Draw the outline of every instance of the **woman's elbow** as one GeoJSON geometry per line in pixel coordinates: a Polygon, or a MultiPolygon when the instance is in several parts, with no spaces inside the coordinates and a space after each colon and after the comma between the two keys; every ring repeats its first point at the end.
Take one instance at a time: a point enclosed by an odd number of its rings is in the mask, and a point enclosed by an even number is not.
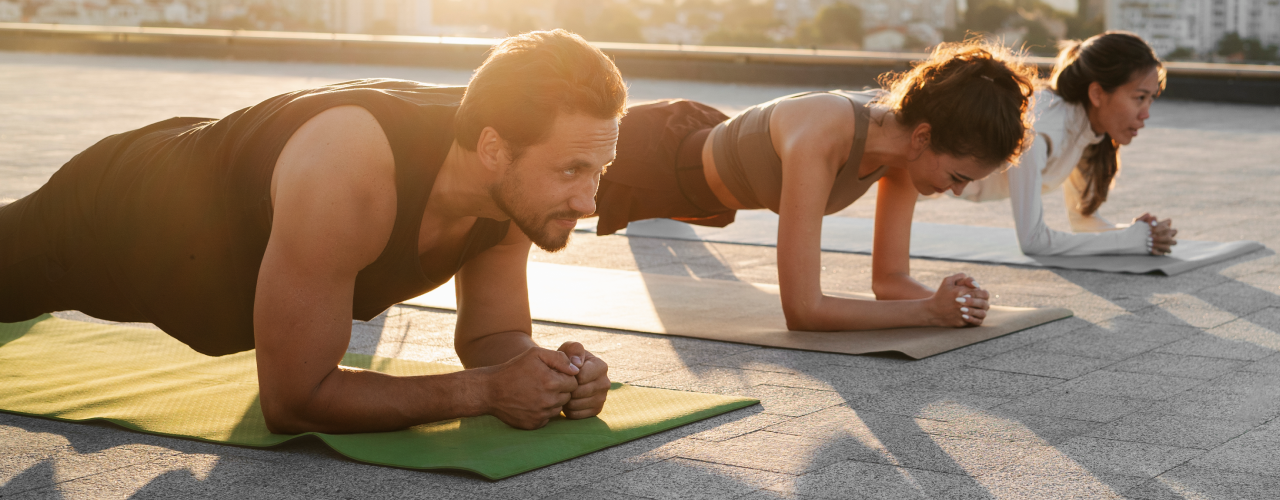
{"type": "Polygon", "coordinates": [[[783,301],[783,311],[786,323],[788,329],[794,331],[820,331],[823,329],[819,326],[818,315],[819,311],[817,305],[796,301],[790,303],[783,301]]]}
{"type": "Polygon", "coordinates": [[[1049,253],[1051,245],[1046,241],[1042,239],[1033,237],[1025,237],[1019,236],[1019,245],[1022,252],[1026,255],[1041,255],[1049,253]]]}

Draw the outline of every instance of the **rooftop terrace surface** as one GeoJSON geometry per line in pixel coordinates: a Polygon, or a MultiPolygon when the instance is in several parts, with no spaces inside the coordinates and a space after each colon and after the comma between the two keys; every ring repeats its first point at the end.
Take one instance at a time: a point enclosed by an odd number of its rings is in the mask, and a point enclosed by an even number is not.
{"type": "MultiPolygon", "coordinates": [[[[1139,138],[1124,150],[1124,171],[1102,213],[1116,220],[1149,212],[1172,218],[1186,240],[1261,240],[1269,249],[1173,277],[1053,270],[912,259],[912,274],[927,284],[957,271],[976,275],[1002,305],[1069,307],[1075,317],[920,360],[814,353],[542,323],[533,328],[543,346],[576,339],[609,362],[611,379],[636,385],[756,397],[762,404],[497,482],[462,473],[411,471],[355,463],[311,439],[263,450],[209,444],[130,432],[109,424],[75,424],[0,414],[0,498],[206,497],[333,498],[763,499],[786,498],[1274,498],[1280,489],[1280,256],[1280,154],[1280,108],[1159,101],[1139,138]]],[[[355,78],[392,77],[464,85],[468,72],[430,69],[0,52],[0,204],[36,190],[64,161],[102,137],[173,116],[220,116],[284,91],[355,78]]],[[[568,250],[554,255],[535,251],[532,260],[714,279],[776,284],[776,258],[770,248],[651,239],[577,235],[568,250]]],[[[399,305],[371,322],[353,322],[350,351],[409,359],[458,363],[451,346],[454,313],[399,305]]],[[[633,80],[633,102],[679,96],[712,104],[727,112],[806,88],[633,80]]],[[[928,222],[1013,227],[1007,203],[974,204],[947,198],[920,202],[916,218],[928,222]]],[[[823,288],[869,292],[870,256],[823,253],[823,288]]],[[[1050,226],[1067,228],[1061,196],[1045,196],[1050,226]]],[[[874,197],[858,201],[839,215],[869,217],[874,197]]]]}

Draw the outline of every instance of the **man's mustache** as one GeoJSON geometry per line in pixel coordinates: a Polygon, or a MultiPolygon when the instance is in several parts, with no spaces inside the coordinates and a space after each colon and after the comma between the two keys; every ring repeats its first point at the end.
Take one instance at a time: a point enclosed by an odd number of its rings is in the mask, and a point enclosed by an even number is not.
{"type": "Polygon", "coordinates": [[[547,220],[560,219],[573,219],[575,220],[584,218],[588,215],[581,212],[572,210],[555,212],[549,215],[547,220]]]}

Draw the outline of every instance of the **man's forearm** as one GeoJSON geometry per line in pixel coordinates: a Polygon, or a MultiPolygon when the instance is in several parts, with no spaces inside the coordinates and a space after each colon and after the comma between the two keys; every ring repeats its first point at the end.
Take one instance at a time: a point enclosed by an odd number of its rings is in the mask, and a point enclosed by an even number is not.
{"type": "Polygon", "coordinates": [[[524,352],[532,347],[537,347],[530,334],[520,331],[510,331],[497,333],[471,338],[466,341],[457,341],[455,345],[456,353],[467,369],[502,364],[524,352]]]}
{"type": "Polygon", "coordinates": [[[273,432],[294,433],[313,431],[333,433],[378,432],[397,430],[424,423],[485,414],[490,410],[486,407],[484,374],[474,370],[431,376],[397,377],[377,372],[343,367],[337,367],[304,399],[295,397],[290,402],[266,393],[262,398],[263,411],[273,432]]]}

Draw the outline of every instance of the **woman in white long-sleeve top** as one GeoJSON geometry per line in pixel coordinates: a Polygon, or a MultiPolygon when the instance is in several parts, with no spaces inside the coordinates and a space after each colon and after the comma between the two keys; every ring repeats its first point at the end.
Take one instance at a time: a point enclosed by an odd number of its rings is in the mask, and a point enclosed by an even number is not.
{"type": "Polygon", "coordinates": [[[1064,42],[1047,87],[1036,92],[1034,112],[1034,140],[1015,167],[969,184],[959,196],[974,202],[1011,198],[1020,247],[1027,255],[1167,254],[1176,242],[1171,220],[1158,221],[1154,215],[1144,214],[1129,224],[1112,224],[1096,212],[1105,201],[1120,167],[1119,146],[1130,144],[1149,116],[1149,106],[1165,87],[1165,69],[1153,51],[1141,38],[1126,32],[1109,32],[1081,41],[1064,42]],[[1073,233],[1053,230],[1044,223],[1041,195],[1059,187],[1063,188],[1073,233]]]}

